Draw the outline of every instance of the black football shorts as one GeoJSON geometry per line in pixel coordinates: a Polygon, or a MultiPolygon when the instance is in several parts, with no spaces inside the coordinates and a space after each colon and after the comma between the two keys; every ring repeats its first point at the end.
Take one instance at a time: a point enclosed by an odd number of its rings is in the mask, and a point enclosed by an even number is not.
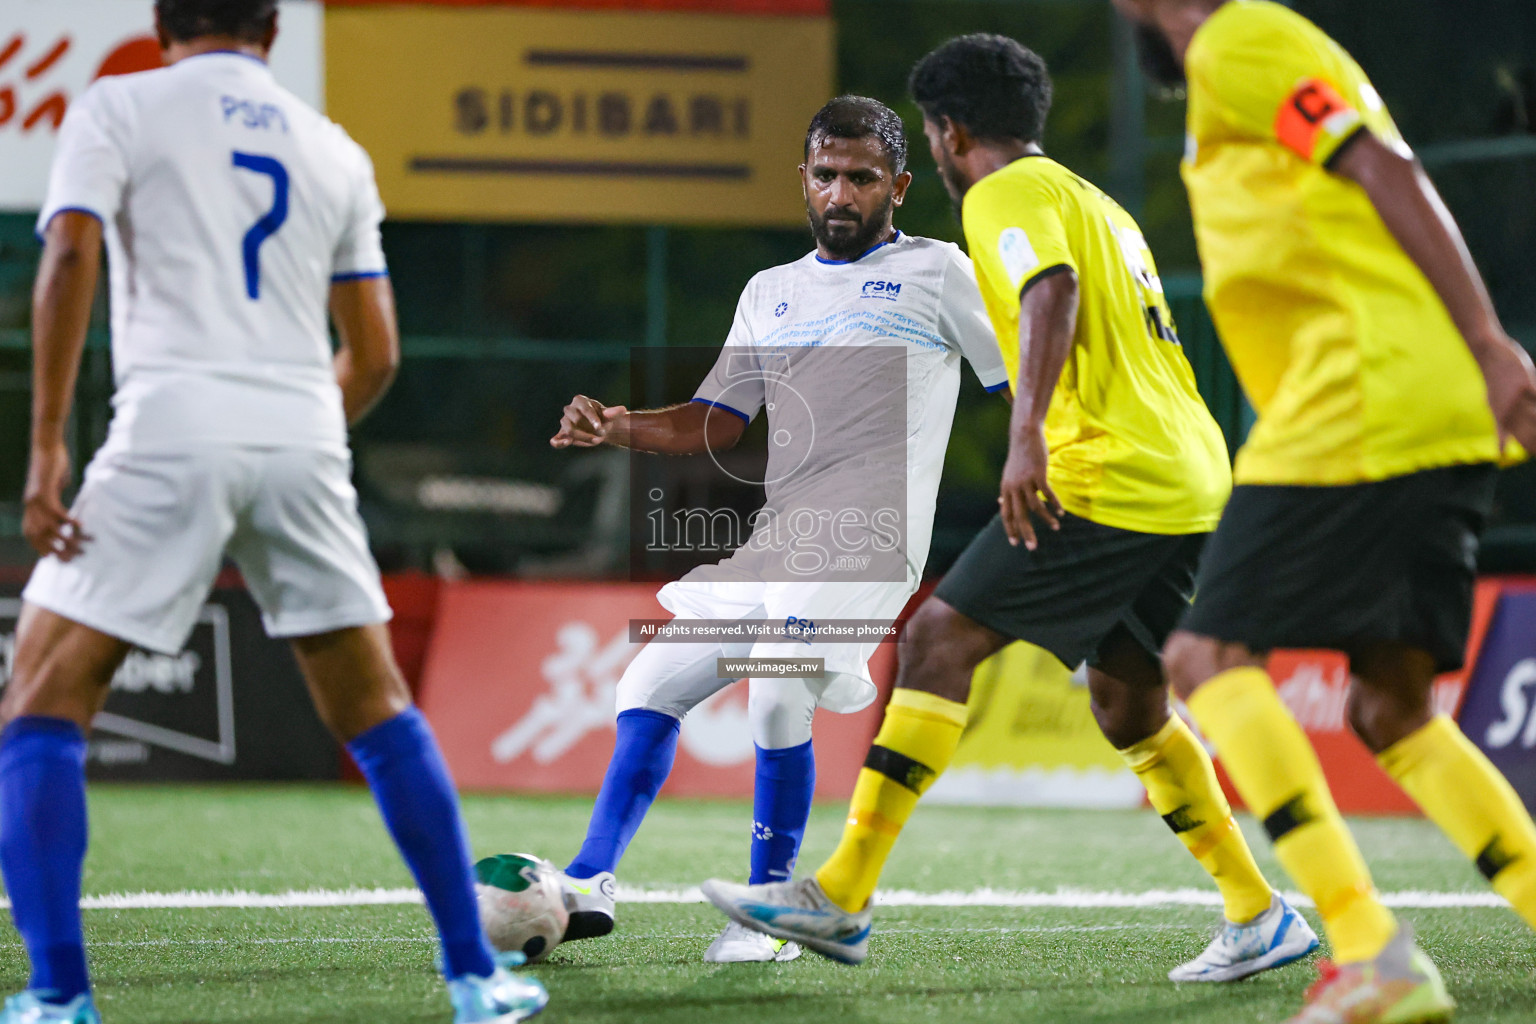
{"type": "Polygon", "coordinates": [[[1122,530],[1069,514],[1060,517],[1060,532],[1037,524],[1038,547],[1035,552],[1009,543],[1000,517],[995,517],[971,542],[935,590],[935,596],[973,620],[1001,634],[1043,647],[1071,669],[1084,662],[1095,663],[1102,644],[1120,624],[1155,658],[1188,607],[1205,534],[1161,535],[1122,530]]]}
{"type": "Polygon", "coordinates": [[[1180,628],[1229,643],[1242,643],[1258,654],[1277,648],[1328,649],[1351,653],[1373,643],[1398,642],[1429,652],[1443,672],[1461,668],[1470,624],[1478,541],[1493,500],[1496,472],[1491,464],[1437,468],[1370,483],[1332,486],[1238,485],[1203,556],[1195,601],[1180,628]]]}

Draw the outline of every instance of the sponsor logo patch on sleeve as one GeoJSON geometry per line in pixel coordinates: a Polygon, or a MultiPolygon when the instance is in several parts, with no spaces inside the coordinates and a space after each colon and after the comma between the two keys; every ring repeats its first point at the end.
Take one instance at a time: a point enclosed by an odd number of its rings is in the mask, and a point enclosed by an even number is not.
{"type": "Polygon", "coordinates": [[[1014,288],[1019,288],[1028,273],[1039,266],[1039,260],[1025,231],[1018,227],[1009,227],[1000,234],[998,242],[999,256],[1014,288]]]}

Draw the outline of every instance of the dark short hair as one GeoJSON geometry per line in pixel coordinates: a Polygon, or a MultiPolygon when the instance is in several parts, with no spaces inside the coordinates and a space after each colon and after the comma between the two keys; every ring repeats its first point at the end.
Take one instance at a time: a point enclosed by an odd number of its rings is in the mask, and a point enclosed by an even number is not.
{"type": "Polygon", "coordinates": [[[977,33],[953,38],[926,55],[914,66],[908,82],[911,95],[928,120],[936,122],[948,118],[979,138],[1016,140],[1040,143],[1052,97],[1052,82],[1045,62],[1040,56],[1013,39],[1001,35],[977,33]]]}
{"type": "Polygon", "coordinates": [[[277,0],[156,0],[155,7],[161,26],[173,41],[187,41],[205,36],[216,35],[232,36],[248,42],[260,42],[265,36],[277,9],[277,0]]]}
{"type": "Polygon", "coordinates": [[[819,110],[810,122],[805,141],[805,155],[808,160],[812,146],[827,138],[859,139],[874,137],[883,149],[892,173],[898,175],[906,169],[908,150],[905,128],[901,119],[892,109],[872,98],[850,95],[833,98],[819,110]]]}

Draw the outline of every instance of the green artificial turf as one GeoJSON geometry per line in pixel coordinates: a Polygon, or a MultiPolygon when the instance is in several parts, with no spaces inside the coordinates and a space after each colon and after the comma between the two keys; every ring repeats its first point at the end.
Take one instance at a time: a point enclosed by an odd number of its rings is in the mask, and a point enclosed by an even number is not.
{"type": "MultiPolygon", "coordinates": [[[[809,954],[789,964],[705,965],[700,954],[724,920],[704,904],[620,904],[618,930],[608,938],[562,947],[534,970],[553,994],[543,1021],[709,1024],[795,1022],[1215,1022],[1281,1021],[1295,1011],[1313,972],[1301,964],[1234,985],[1172,985],[1164,972],[1200,951],[1218,918],[1212,908],[1173,906],[1134,910],[894,907],[878,912],[869,963],[859,968],[840,967],[809,954]]],[[[425,911],[413,905],[314,909],[92,910],[84,916],[105,1024],[218,1024],[222,1022],[399,1024],[450,1020],[425,911]]],[[[84,882],[86,893],[210,890],[272,891],[410,885],[363,790],[344,787],[102,787],[92,790],[92,847],[84,882]]],[[[884,884],[918,890],[1142,890],[1209,886],[1202,872],[1151,812],[1015,811],[922,807],[892,857],[884,884]]],[[[1507,909],[1405,910],[1446,975],[1467,1023],[1536,1020],[1536,940],[1507,909]]],[[[662,801],[654,809],[619,873],[624,885],[683,888],[710,876],[744,875],[750,810],[744,803],[662,801]]],[[[1419,821],[1380,819],[1353,823],[1383,891],[1482,892],[1481,878],[1431,826],[1419,821]]],[[[562,861],[579,846],[589,803],[570,799],[469,797],[465,807],[477,856],[523,849],[562,861]]],[[[835,842],[843,807],[817,807],[801,862],[806,870],[820,862],[835,842]]],[[[0,985],[14,990],[25,983],[24,959],[14,932],[0,933],[0,985]]],[[[1281,877],[1251,822],[1243,823],[1266,871],[1281,877]]]]}

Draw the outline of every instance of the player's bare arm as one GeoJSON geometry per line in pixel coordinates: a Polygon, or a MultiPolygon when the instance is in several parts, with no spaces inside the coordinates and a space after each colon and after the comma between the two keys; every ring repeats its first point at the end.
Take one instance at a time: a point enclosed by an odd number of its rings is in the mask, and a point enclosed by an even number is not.
{"type": "Polygon", "coordinates": [[[723,415],[703,402],[691,402],[655,410],[631,411],[623,406],[608,406],[588,396],[576,395],[563,411],[560,427],[549,443],[555,448],[611,446],[658,454],[684,455],[727,450],[735,446],[747,425],[735,415],[723,415]]]}
{"type": "Polygon", "coordinates": [[[1514,437],[1529,451],[1536,442],[1536,373],[1528,355],[1504,330],[1457,225],[1418,161],[1393,150],[1367,132],[1349,146],[1334,165],[1334,170],[1363,187],[1389,230],[1434,287],[1478,362],[1488,388],[1489,403],[1502,433],[1514,437]]]}
{"type": "Polygon", "coordinates": [[[53,554],[65,562],[79,554],[88,537],[63,503],[62,494],[70,479],[70,462],[64,434],[71,408],[99,273],[103,226],[93,215],[66,210],[49,222],[33,298],[33,404],[31,449],[24,495],[23,533],[39,555],[53,554]]]}
{"type": "Polygon", "coordinates": [[[343,396],[343,405],[348,425],[355,425],[377,404],[394,380],[401,358],[393,291],[388,277],[379,276],[337,282],[331,286],[330,309],[340,342],[334,361],[335,374],[343,396]]]}
{"type": "Polygon", "coordinates": [[[1064,512],[1047,479],[1049,456],[1043,428],[1051,398],[1074,342],[1080,291],[1076,274],[1070,270],[1035,280],[1022,297],[1020,312],[1018,394],[1013,398],[1009,438],[1009,451],[1000,483],[999,507],[1004,528],[1012,545],[1022,543],[1031,551],[1038,545],[1031,516],[1055,530],[1060,528],[1057,517],[1064,512]]]}

